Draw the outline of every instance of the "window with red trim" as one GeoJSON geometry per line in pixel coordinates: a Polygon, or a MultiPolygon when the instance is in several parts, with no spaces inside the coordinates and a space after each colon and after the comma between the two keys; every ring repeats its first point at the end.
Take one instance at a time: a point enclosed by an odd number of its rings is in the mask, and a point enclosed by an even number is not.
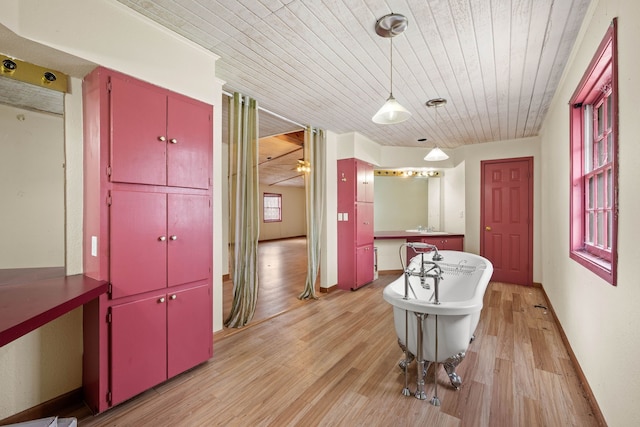
{"type": "Polygon", "coordinates": [[[263,193],[263,222],[282,222],[282,195],[274,193],[263,193]]]}
{"type": "Polygon", "coordinates": [[[570,257],[612,284],[616,285],[617,235],[617,116],[617,68],[616,45],[616,20],[614,19],[570,101],[571,177],[571,234],[570,257]]]}

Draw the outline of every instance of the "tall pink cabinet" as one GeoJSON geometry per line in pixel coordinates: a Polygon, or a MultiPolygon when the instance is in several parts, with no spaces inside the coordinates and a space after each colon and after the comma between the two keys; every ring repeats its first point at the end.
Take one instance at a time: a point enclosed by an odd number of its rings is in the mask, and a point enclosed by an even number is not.
{"type": "Polygon", "coordinates": [[[109,282],[109,292],[85,306],[83,324],[84,345],[83,366],[83,385],[86,402],[94,412],[101,412],[209,359],[212,355],[212,115],[212,106],[183,96],[104,68],[98,68],[85,78],[83,86],[84,114],[84,236],[83,248],[85,275],[109,282]]]}
{"type": "Polygon", "coordinates": [[[373,202],[374,198],[373,185],[373,165],[358,159],[351,158],[338,160],[338,288],[354,290],[374,280],[374,245],[373,202]]]}

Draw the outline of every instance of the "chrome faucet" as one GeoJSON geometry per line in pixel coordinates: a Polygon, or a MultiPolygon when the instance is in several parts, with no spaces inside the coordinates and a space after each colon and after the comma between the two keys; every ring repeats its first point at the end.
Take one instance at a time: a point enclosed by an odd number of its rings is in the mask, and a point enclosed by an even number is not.
{"type": "MultiPolygon", "coordinates": [[[[440,304],[439,297],[439,284],[441,280],[443,280],[442,274],[442,270],[439,264],[435,262],[431,261],[423,261],[421,271],[424,271],[425,282],[427,277],[433,279],[434,285],[433,304],[440,304]],[[425,268],[425,265],[430,266],[429,268],[425,268]]],[[[425,289],[429,289],[428,284],[425,288],[424,284],[425,289]]]]}

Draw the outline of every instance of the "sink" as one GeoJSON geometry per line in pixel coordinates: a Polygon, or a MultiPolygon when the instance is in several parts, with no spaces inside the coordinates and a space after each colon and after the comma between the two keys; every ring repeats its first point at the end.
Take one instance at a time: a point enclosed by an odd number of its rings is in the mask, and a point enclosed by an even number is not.
{"type": "Polygon", "coordinates": [[[414,229],[410,229],[408,230],[404,230],[407,232],[414,233],[418,233],[426,235],[440,235],[449,234],[448,232],[444,231],[431,231],[414,229]]]}

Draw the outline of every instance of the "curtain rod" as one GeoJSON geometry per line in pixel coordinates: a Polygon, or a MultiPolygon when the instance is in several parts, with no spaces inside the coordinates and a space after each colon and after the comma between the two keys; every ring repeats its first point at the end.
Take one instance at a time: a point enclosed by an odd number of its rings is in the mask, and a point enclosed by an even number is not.
{"type": "MultiPolygon", "coordinates": [[[[307,126],[287,118],[283,116],[268,110],[262,107],[258,106],[258,110],[259,110],[263,111],[280,119],[296,125],[304,129],[306,129],[307,126]]],[[[223,90],[222,93],[227,96],[231,98],[233,97],[233,94],[229,92],[223,90]]]]}

